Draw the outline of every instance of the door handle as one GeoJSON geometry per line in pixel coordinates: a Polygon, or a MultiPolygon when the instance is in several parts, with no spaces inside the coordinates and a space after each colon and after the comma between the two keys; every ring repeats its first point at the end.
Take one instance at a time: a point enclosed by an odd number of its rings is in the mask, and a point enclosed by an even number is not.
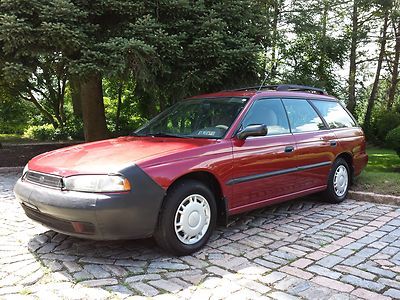
{"type": "Polygon", "coordinates": [[[335,147],[337,146],[337,141],[333,140],[330,141],[330,146],[335,147]]]}
{"type": "Polygon", "coordinates": [[[294,147],[292,146],[286,146],[285,149],[285,153],[289,153],[294,151],[294,147]]]}

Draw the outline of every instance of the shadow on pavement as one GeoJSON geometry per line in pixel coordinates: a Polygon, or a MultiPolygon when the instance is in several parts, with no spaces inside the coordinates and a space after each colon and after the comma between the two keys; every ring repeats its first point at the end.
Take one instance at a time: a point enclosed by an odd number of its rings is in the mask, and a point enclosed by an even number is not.
{"type": "MultiPolygon", "coordinates": [[[[269,273],[286,260],[294,259],[295,257],[276,258],[279,262],[263,260],[262,257],[298,238],[300,233],[292,234],[275,229],[277,224],[284,224],[290,221],[290,215],[306,212],[314,207],[324,205],[314,197],[300,199],[254,211],[231,218],[229,227],[218,227],[206,247],[193,255],[182,257],[173,257],[158,247],[152,239],[116,241],[97,241],[80,239],[57,233],[50,230],[34,236],[28,243],[29,250],[46,269],[47,273],[41,282],[66,283],[64,289],[57,288],[57,295],[61,292],[61,296],[70,297],[69,290],[74,289],[76,296],[84,297],[108,298],[110,294],[122,298],[133,295],[155,296],[160,294],[171,293],[184,298],[187,294],[191,297],[196,293],[203,293],[210,288],[224,285],[225,281],[238,281],[237,284],[229,284],[232,292],[243,290],[239,287],[248,285],[249,280],[257,286],[258,292],[250,289],[253,293],[267,292],[271,289],[266,285],[252,280],[269,273]]],[[[221,289],[222,294],[227,292],[221,289]]]]}

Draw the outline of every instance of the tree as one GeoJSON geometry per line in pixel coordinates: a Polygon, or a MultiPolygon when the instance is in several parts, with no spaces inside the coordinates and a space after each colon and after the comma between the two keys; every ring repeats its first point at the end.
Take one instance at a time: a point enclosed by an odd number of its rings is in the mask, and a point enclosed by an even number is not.
{"type": "Polygon", "coordinates": [[[85,137],[88,141],[105,138],[107,133],[102,95],[102,76],[123,72],[128,66],[138,73],[141,66],[134,63],[152,51],[152,47],[145,44],[137,37],[132,35],[130,29],[135,23],[140,15],[140,1],[121,1],[117,0],[101,1],[76,1],[62,0],[55,2],[41,0],[29,1],[25,0],[17,1],[4,0],[0,4],[0,39],[1,43],[0,58],[2,70],[19,76],[12,76],[18,79],[17,83],[10,77],[2,79],[19,93],[20,97],[33,102],[37,107],[56,128],[63,120],[62,101],[66,83],[66,76],[73,77],[73,83],[74,91],[78,91],[74,98],[79,100],[81,109],[85,128],[85,137]],[[50,113],[43,103],[48,95],[54,114],[50,113]],[[53,67],[53,61],[59,61],[63,63],[62,72],[57,65],[53,67]],[[51,76],[56,76],[60,80],[56,81],[51,76]],[[46,88],[40,87],[41,82],[46,88]],[[58,103],[53,99],[59,99],[58,103]]]}
{"type": "Polygon", "coordinates": [[[386,48],[387,34],[389,22],[389,16],[391,7],[391,3],[389,2],[383,4],[382,8],[383,12],[383,23],[381,32],[380,45],[379,55],[377,65],[374,82],[373,84],[371,93],[368,102],[367,108],[364,119],[364,129],[368,131],[370,129],[371,117],[378,91],[378,87],[385,53],[386,48]]]}
{"type": "Polygon", "coordinates": [[[343,65],[346,51],[346,40],[343,35],[339,35],[342,18],[340,14],[328,18],[328,12],[334,8],[339,12],[342,8],[342,1],[324,1],[309,0],[305,1],[293,1],[290,11],[286,12],[288,25],[292,29],[282,50],[286,68],[282,73],[284,78],[288,81],[295,83],[319,86],[326,89],[330,93],[337,95],[339,83],[334,71],[336,67],[340,67],[343,65]]]}
{"type": "Polygon", "coordinates": [[[74,1],[75,8],[81,13],[77,19],[80,25],[77,33],[81,37],[77,46],[69,53],[64,53],[71,61],[71,73],[78,82],[80,106],[82,113],[86,140],[98,140],[108,136],[104,111],[102,83],[102,78],[106,76],[118,76],[126,73],[127,68],[136,74],[146,71],[144,65],[155,53],[151,45],[144,43],[141,36],[137,35],[131,30],[138,22],[151,23],[152,21],[142,17],[142,10],[139,1],[130,1],[111,0],[107,1],[74,1]]]}
{"type": "MultiPolygon", "coordinates": [[[[5,0],[0,3],[0,57],[2,72],[11,65],[21,79],[17,88],[26,89],[33,74],[45,70],[52,71],[48,77],[62,78],[62,85],[53,79],[42,81],[45,86],[41,87],[36,83],[31,85],[37,89],[33,94],[19,96],[29,98],[55,127],[63,123],[62,96],[69,79],[75,115],[83,117],[86,141],[95,140],[107,137],[107,131],[104,109],[102,86],[102,78],[133,78],[137,83],[137,91],[144,107],[149,106],[149,115],[181,98],[201,91],[212,90],[258,80],[258,43],[263,31],[257,20],[261,15],[258,5],[249,0],[224,2],[216,1],[171,1],[167,3],[157,1],[87,0],[60,0],[56,2],[41,0],[5,0]],[[62,76],[58,76],[61,69],[51,63],[58,60],[63,63],[62,76]],[[46,65],[38,65],[46,57],[46,65]],[[45,104],[45,99],[48,95],[49,108],[45,104]]],[[[9,77],[5,82],[11,82],[9,77]]]]}
{"type": "MultiPolygon", "coordinates": [[[[139,34],[146,37],[145,42],[153,46],[156,50],[160,64],[153,69],[152,80],[143,81],[139,79],[136,92],[141,99],[141,106],[146,117],[155,114],[158,110],[170,105],[182,98],[204,92],[252,84],[260,81],[258,76],[261,70],[258,55],[260,51],[259,43],[265,34],[261,6],[253,1],[245,0],[243,1],[195,1],[191,2],[179,1],[159,2],[155,10],[154,19],[156,23],[166,35],[156,36],[150,32],[148,27],[138,25],[133,30],[139,34]]],[[[145,1],[143,6],[152,5],[153,1],[145,1]]]]}
{"type": "Polygon", "coordinates": [[[349,72],[348,87],[348,99],[347,108],[351,113],[355,114],[356,102],[356,80],[357,64],[356,66],[357,51],[359,24],[358,17],[359,19],[358,4],[359,0],[353,0],[352,4],[352,8],[351,21],[352,21],[351,28],[351,44],[349,60],[350,64],[349,72]]]}
{"type": "Polygon", "coordinates": [[[64,98],[67,81],[66,73],[68,68],[68,61],[62,52],[69,47],[66,41],[69,37],[74,36],[74,30],[73,17],[75,13],[70,3],[66,1],[55,4],[42,1],[0,1],[0,84],[5,89],[15,98],[23,99],[34,104],[40,113],[56,128],[61,126],[65,123],[64,106],[64,98]],[[66,39],[59,39],[64,36],[66,39]]]}
{"type": "MultiPolygon", "coordinates": [[[[368,0],[352,0],[350,8],[352,12],[350,16],[351,24],[347,26],[348,37],[350,40],[349,63],[348,88],[348,96],[347,107],[351,113],[353,113],[356,117],[357,111],[357,103],[356,94],[360,64],[367,62],[376,61],[370,57],[365,59],[363,46],[371,42],[373,37],[368,36],[374,24],[379,17],[376,13],[376,5],[379,4],[380,0],[376,0],[372,1],[368,0]]],[[[385,2],[386,0],[381,1],[385,2]]]]}
{"type": "Polygon", "coordinates": [[[13,95],[9,94],[7,90],[1,87],[0,88],[0,133],[5,134],[22,134],[27,126],[27,122],[33,117],[36,112],[34,107],[32,103],[24,101],[14,101],[13,95]]]}
{"type": "MultiPolygon", "coordinates": [[[[396,20],[394,20],[393,25],[394,34],[395,38],[394,57],[392,67],[392,74],[390,86],[388,93],[388,96],[387,109],[390,110],[392,109],[399,80],[399,70],[400,48],[400,16],[397,15],[397,23],[396,25],[396,20]]],[[[399,14],[398,10],[396,14],[399,14]]]]}

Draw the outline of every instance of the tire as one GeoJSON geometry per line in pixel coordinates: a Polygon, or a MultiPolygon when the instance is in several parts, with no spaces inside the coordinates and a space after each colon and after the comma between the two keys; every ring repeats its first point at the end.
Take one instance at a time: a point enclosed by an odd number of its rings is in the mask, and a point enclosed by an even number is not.
{"type": "Polygon", "coordinates": [[[351,181],[350,177],[351,175],[349,167],[346,161],[342,158],[339,158],[334,161],[328,178],[328,183],[327,188],[324,194],[326,201],[330,203],[339,203],[343,202],[346,198],[348,193],[349,187],[351,181]]]}
{"type": "Polygon", "coordinates": [[[215,228],[217,216],[217,208],[214,195],[209,188],[200,182],[195,180],[184,180],[179,183],[170,190],[164,200],[163,206],[160,212],[158,225],[154,234],[154,238],[158,245],[166,251],[178,256],[191,254],[202,248],[207,242],[215,228]]]}

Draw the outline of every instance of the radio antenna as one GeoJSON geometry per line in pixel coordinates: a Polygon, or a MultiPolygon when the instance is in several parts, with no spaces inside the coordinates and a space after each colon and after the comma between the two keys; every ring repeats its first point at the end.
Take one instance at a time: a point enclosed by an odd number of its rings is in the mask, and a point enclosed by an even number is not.
{"type": "Polygon", "coordinates": [[[262,82],[257,91],[258,92],[261,90],[265,83],[268,77],[268,73],[266,73],[264,78],[262,82]]]}

